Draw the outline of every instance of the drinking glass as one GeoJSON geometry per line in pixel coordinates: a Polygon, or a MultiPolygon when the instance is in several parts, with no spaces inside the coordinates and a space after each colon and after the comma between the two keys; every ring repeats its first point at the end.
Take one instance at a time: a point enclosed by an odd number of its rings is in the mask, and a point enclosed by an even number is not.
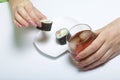
{"type": "Polygon", "coordinates": [[[77,56],[77,54],[78,54],[92,43],[92,41],[96,38],[96,34],[94,33],[89,25],[85,24],[78,24],[76,25],[71,28],[70,27],[69,34],[67,37],[67,40],[70,54],[73,58],[77,56]]]}

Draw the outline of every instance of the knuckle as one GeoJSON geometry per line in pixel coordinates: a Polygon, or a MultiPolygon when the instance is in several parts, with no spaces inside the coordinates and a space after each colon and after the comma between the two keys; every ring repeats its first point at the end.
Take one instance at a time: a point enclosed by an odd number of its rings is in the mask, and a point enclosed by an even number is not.
{"type": "Polygon", "coordinates": [[[101,58],[98,62],[99,64],[103,64],[106,60],[104,57],[102,60],[101,58]]]}
{"type": "Polygon", "coordinates": [[[102,64],[106,62],[107,62],[108,58],[109,57],[105,56],[103,57],[99,60],[100,65],[101,64],[102,64]]]}
{"type": "Polygon", "coordinates": [[[16,10],[20,12],[22,10],[22,6],[20,5],[16,7],[16,10]]]}
{"type": "Polygon", "coordinates": [[[99,59],[101,57],[98,55],[94,55],[91,59],[91,61],[95,61],[99,59]]]}
{"type": "Polygon", "coordinates": [[[33,6],[31,5],[26,5],[25,8],[30,14],[33,10],[33,6]]]}
{"type": "Polygon", "coordinates": [[[106,41],[106,45],[110,47],[111,47],[115,44],[111,41],[106,41]]]}
{"type": "Polygon", "coordinates": [[[90,62],[91,61],[87,60],[81,63],[84,67],[85,66],[88,65],[90,62]]]}

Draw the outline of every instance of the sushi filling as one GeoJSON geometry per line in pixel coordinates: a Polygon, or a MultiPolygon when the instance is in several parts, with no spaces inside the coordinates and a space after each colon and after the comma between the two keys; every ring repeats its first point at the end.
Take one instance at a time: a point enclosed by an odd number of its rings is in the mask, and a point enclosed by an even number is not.
{"type": "Polygon", "coordinates": [[[65,36],[67,36],[65,35],[69,32],[67,30],[63,29],[62,30],[57,32],[56,35],[57,39],[61,38],[65,36]]]}
{"type": "Polygon", "coordinates": [[[56,38],[58,43],[62,45],[65,44],[66,44],[66,38],[68,34],[68,30],[65,28],[61,29],[56,32],[56,38]]]}
{"type": "Polygon", "coordinates": [[[45,19],[40,21],[41,23],[50,24],[52,23],[52,21],[45,19]]]}

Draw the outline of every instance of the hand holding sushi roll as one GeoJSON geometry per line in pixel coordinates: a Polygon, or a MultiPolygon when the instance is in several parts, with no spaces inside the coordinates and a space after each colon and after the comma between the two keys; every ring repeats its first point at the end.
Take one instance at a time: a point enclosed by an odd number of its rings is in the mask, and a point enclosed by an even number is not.
{"type": "Polygon", "coordinates": [[[46,19],[46,16],[42,14],[39,10],[36,10],[38,9],[34,7],[30,0],[9,0],[9,1],[13,15],[13,22],[14,22],[16,26],[21,27],[36,26],[37,26],[41,27],[41,23],[40,20],[45,19],[46,19]]]}
{"type": "Polygon", "coordinates": [[[37,26],[37,29],[44,31],[51,31],[52,24],[53,22],[47,19],[42,19],[44,20],[40,20],[41,24],[41,27],[37,26]]]}

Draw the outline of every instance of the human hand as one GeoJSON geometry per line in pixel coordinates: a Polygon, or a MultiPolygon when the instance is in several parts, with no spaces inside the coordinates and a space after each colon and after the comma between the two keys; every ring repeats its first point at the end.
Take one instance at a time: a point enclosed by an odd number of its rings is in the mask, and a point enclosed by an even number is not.
{"type": "Polygon", "coordinates": [[[97,37],[86,49],[82,51],[75,57],[76,63],[80,69],[85,70],[93,69],[94,68],[100,66],[100,65],[105,63],[116,56],[120,54],[120,18],[119,18],[115,20],[109,24],[102,28],[98,30],[96,30],[97,37]]]}
{"type": "Polygon", "coordinates": [[[41,26],[40,20],[42,19],[46,19],[46,15],[45,17],[41,12],[36,9],[38,8],[35,8],[31,2],[29,1],[31,0],[9,0],[9,1],[11,8],[11,9],[13,13],[13,22],[14,22],[16,26],[21,27],[36,26],[42,27],[41,26]]]}

